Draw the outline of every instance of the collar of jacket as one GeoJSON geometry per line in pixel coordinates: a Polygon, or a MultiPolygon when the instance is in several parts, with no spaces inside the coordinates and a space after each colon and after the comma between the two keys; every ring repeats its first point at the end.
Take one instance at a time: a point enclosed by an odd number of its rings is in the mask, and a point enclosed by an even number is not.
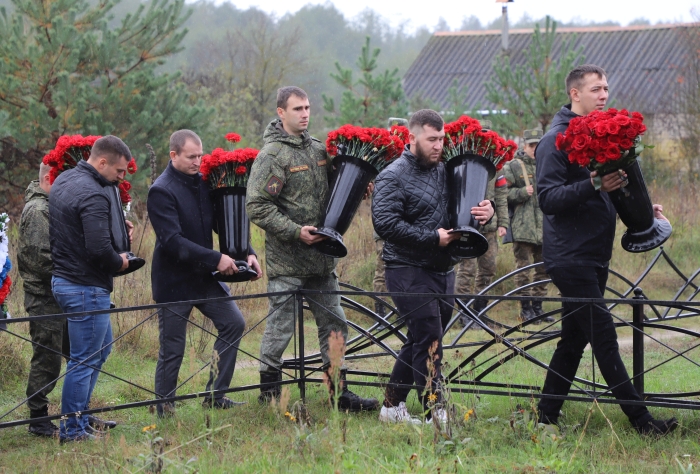
{"type": "Polygon", "coordinates": [[[307,129],[299,136],[289,135],[284,129],[280,119],[274,119],[266,128],[263,138],[265,143],[272,142],[279,142],[294,148],[306,148],[310,146],[312,139],[307,129]]]}
{"type": "Polygon", "coordinates": [[[439,164],[433,167],[428,167],[424,166],[419,162],[417,158],[410,150],[410,145],[406,144],[402,156],[416,169],[423,171],[429,171],[437,167],[439,164]]]}
{"type": "Polygon", "coordinates": [[[38,180],[32,180],[25,191],[25,202],[28,202],[33,199],[41,199],[48,200],[49,196],[41,187],[38,180]]]}
{"type": "Polygon", "coordinates": [[[182,172],[173,167],[171,160],[170,162],[169,160],[167,168],[168,173],[172,175],[175,179],[181,183],[186,186],[198,187],[200,183],[201,179],[201,173],[197,173],[193,175],[189,175],[182,172]]]}
{"type": "Polygon", "coordinates": [[[84,160],[80,160],[77,165],[77,168],[83,171],[91,174],[94,178],[102,187],[111,186],[115,186],[119,183],[109,181],[99,173],[95,167],[88,163],[84,160]]]}
{"type": "Polygon", "coordinates": [[[571,110],[571,103],[563,106],[555,116],[550,127],[550,130],[555,127],[564,124],[567,128],[572,118],[575,118],[580,116],[571,110]]]}

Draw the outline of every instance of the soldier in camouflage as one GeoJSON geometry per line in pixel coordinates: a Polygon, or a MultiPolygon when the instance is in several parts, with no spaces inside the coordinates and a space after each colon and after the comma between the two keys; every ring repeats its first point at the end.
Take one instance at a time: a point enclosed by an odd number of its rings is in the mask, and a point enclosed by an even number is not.
{"type": "MultiPolygon", "coordinates": [[[[542,262],[542,230],[543,216],[538,204],[535,177],[536,166],[535,161],[535,150],[542,136],[542,131],[538,129],[523,131],[524,149],[518,151],[515,158],[504,167],[505,175],[508,186],[508,203],[515,208],[511,225],[511,230],[513,238],[513,247],[516,263],[518,269],[534,263],[542,262]]],[[[543,315],[542,301],[521,301],[520,319],[524,321],[543,315]]],[[[542,297],[547,295],[546,283],[523,290],[521,294],[528,296],[542,297]]],[[[515,282],[518,287],[530,284],[530,272],[519,272],[515,277],[515,282]]],[[[534,281],[540,281],[548,279],[544,266],[540,265],[535,269],[534,281]]],[[[554,322],[553,318],[546,317],[545,322],[554,322]]]]}
{"type": "MultiPolygon", "coordinates": [[[[498,248],[498,237],[503,237],[506,233],[509,226],[509,220],[507,204],[507,192],[506,181],[502,175],[498,175],[488,183],[486,199],[495,202],[495,219],[481,229],[482,235],[487,239],[488,249],[486,253],[475,259],[462,259],[458,265],[455,288],[456,293],[471,294],[479,293],[491,283],[496,273],[496,263],[498,248]]],[[[473,308],[477,313],[482,311],[488,303],[487,298],[476,298],[473,304],[473,308]]],[[[484,119],[481,123],[484,129],[490,129],[491,122],[484,119]]],[[[467,321],[463,315],[460,320],[463,324],[467,321]]]]}
{"type": "MultiPolygon", "coordinates": [[[[279,118],[269,124],[264,134],[264,144],[252,167],[247,189],[246,207],[250,220],[265,231],[266,259],[269,292],[292,292],[300,289],[334,291],[339,290],[334,259],[316,252],[311,246],[326,237],[312,233],[322,221],[325,202],[329,192],[328,182],[331,171],[331,163],[323,144],[310,136],[307,130],[309,121],[310,107],[307,94],[299,87],[284,87],[278,90],[277,111],[279,118]]],[[[264,403],[279,395],[283,354],[294,333],[296,303],[288,294],[269,298],[269,314],[261,344],[260,367],[261,392],[259,400],[264,403]]],[[[325,366],[330,364],[328,339],[333,331],[341,333],[347,340],[347,323],[338,295],[320,294],[306,300],[316,320],[322,358],[325,366]]],[[[341,371],[340,393],[337,406],[343,410],[355,411],[377,409],[377,399],[363,399],[349,390],[344,382],[345,372],[341,371]]]]}
{"type": "MultiPolygon", "coordinates": [[[[18,258],[19,272],[23,279],[24,303],[28,316],[33,316],[63,313],[52,295],[51,280],[53,267],[49,239],[49,194],[51,187],[48,165],[40,164],[39,179],[31,182],[25,192],[25,203],[20,222],[18,258]]],[[[48,395],[53,389],[61,371],[61,356],[69,357],[67,319],[52,319],[40,321],[30,321],[29,326],[33,351],[26,393],[28,399],[27,404],[30,410],[30,418],[35,418],[48,416],[48,395]]],[[[29,423],[29,432],[35,435],[50,437],[58,436],[58,427],[50,421],[29,423]]]]}

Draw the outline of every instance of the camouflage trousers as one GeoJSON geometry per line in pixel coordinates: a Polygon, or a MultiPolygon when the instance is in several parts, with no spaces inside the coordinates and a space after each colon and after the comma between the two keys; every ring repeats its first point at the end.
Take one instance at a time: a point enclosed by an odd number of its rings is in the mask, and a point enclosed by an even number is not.
{"type": "MultiPolygon", "coordinates": [[[[70,354],[67,324],[67,319],[55,319],[30,322],[29,327],[33,350],[30,367],[26,395],[29,399],[27,403],[30,410],[30,416],[35,417],[46,415],[49,402],[48,395],[54,388],[61,371],[61,356],[68,358],[70,354]]],[[[33,316],[63,313],[52,295],[37,295],[25,292],[24,303],[28,316],[33,316]]]]}
{"type": "MultiPolygon", "coordinates": [[[[283,354],[295,332],[295,324],[297,320],[298,305],[295,294],[274,296],[269,298],[269,312],[261,344],[260,359],[260,372],[281,370],[283,362],[283,354]]],[[[340,304],[340,295],[315,294],[304,297],[316,321],[321,354],[324,365],[329,364],[330,360],[328,353],[329,345],[328,339],[332,331],[340,332],[346,341],[348,330],[344,312],[340,304]]],[[[328,275],[320,277],[295,277],[283,276],[270,279],[268,283],[268,292],[292,292],[300,289],[326,291],[335,291],[339,289],[337,277],[334,272],[328,275]]]]}
{"type": "Polygon", "coordinates": [[[495,232],[487,232],[483,234],[488,242],[488,249],[486,253],[475,259],[462,259],[457,266],[457,273],[455,287],[456,294],[474,294],[478,293],[488,286],[492,281],[496,273],[496,260],[498,249],[497,233],[495,232]]]}
{"type": "Polygon", "coordinates": [[[375,271],[373,281],[373,288],[375,292],[387,292],[387,289],[385,279],[385,264],[381,257],[383,249],[384,244],[384,240],[378,239],[380,240],[375,240],[375,250],[376,258],[375,271]]]}
{"type": "MultiPolygon", "coordinates": [[[[518,269],[534,263],[542,262],[542,245],[539,245],[517,241],[513,243],[513,249],[516,262],[516,266],[518,269]]],[[[530,277],[532,270],[518,273],[514,278],[516,286],[519,287],[529,284],[531,281],[541,281],[549,278],[542,264],[534,269],[534,280],[530,277]]],[[[539,297],[546,296],[547,292],[547,285],[543,284],[528,288],[520,292],[521,295],[539,297]]]]}

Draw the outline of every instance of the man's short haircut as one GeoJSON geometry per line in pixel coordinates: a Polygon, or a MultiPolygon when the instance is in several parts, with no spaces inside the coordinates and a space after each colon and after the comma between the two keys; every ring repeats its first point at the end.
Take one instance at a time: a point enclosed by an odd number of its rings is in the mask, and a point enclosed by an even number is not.
{"type": "Polygon", "coordinates": [[[286,87],[279,88],[277,92],[277,107],[286,110],[288,99],[293,95],[303,100],[308,98],[307,93],[302,89],[298,87],[294,86],[284,86],[286,87]]]}
{"type": "Polygon", "coordinates": [[[40,181],[50,172],[51,168],[52,167],[42,162],[40,165],[39,174],[39,181],[40,181]]]}
{"type": "Polygon", "coordinates": [[[170,151],[174,151],[177,155],[181,152],[185,145],[188,139],[196,144],[202,144],[200,137],[194,132],[190,130],[186,129],[182,129],[175,132],[171,135],[169,144],[170,148],[170,151]]]}
{"type": "Polygon", "coordinates": [[[440,114],[433,110],[429,109],[423,109],[415,112],[411,117],[409,121],[408,128],[414,135],[426,125],[431,127],[438,131],[442,130],[444,126],[444,122],[440,114]]]}
{"type": "Polygon", "coordinates": [[[128,147],[122,140],[115,136],[107,135],[96,140],[92,147],[90,155],[90,159],[96,159],[104,157],[110,165],[114,165],[123,158],[129,161],[133,158],[128,147]]]}
{"type": "Polygon", "coordinates": [[[567,95],[571,98],[570,92],[572,88],[576,88],[578,91],[583,85],[585,76],[589,74],[596,74],[600,79],[608,77],[604,69],[596,65],[590,64],[585,64],[583,65],[579,65],[569,72],[565,80],[565,84],[567,95]]]}

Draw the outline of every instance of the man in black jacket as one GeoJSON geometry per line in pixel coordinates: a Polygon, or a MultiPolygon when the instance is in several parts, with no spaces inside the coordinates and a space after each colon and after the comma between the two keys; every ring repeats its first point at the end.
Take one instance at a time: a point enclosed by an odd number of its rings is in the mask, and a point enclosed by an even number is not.
{"type": "MultiPolygon", "coordinates": [[[[547,272],[563,297],[578,298],[602,298],[605,291],[615,232],[616,212],[607,193],[621,187],[625,173],[613,173],[601,177],[602,185],[599,191],[595,189],[592,178],[597,174],[570,162],[567,153],[556,148],[555,141],[558,134],[566,132],[571,119],[604,109],[608,98],[608,85],[605,71],[596,65],[582,65],[573,69],[566,78],[566,86],[571,102],[559,111],[536,149],[537,166],[536,170],[538,201],[544,215],[543,230],[543,261],[547,272]]],[[[604,305],[582,305],[574,303],[564,303],[561,338],[552,357],[543,388],[543,394],[566,395],[576,374],[585,346],[590,343],[601,373],[617,400],[642,401],[630,380],[620,356],[613,318],[604,305]]],[[[643,434],[666,434],[678,426],[675,418],[668,420],[655,420],[644,405],[622,405],[621,408],[637,431],[643,434]]],[[[538,404],[540,422],[557,424],[563,400],[544,397],[538,404]]],[[[660,205],[654,205],[656,217],[663,218],[660,205]]]]}
{"type": "MultiPolygon", "coordinates": [[[[409,144],[399,158],[380,173],[376,180],[372,204],[372,215],[375,231],[385,241],[383,252],[387,288],[390,292],[415,293],[453,294],[455,278],[453,268],[457,261],[449,254],[447,247],[450,242],[460,239],[460,233],[450,234],[447,206],[448,192],[444,165],[441,161],[444,137],[444,122],[437,112],[428,109],[415,112],[409,122],[409,144]]],[[[431,414],[443,423],[446,419],[446,411],[440,406],[441,398],[439,387],[443,331],[451,316],[454,300],[444,298],[419,298],[403,295],[392,297],[400,315],[407,320],[407,340],[401,349],[391,375],[379,419],[386,422],[420,422],[409,415],[405,402],[411,387],[414,383],[422,397],[426,410],[431,406],[435,407],[431,414]],[[426,363],[432,355],[434,370],[429,375],[426,363]]],[[[472,209],[472,213],[481,224],[488,222],[494,214],[492,203],[486,199],[472,209]]]]}
{"type": "MultiPolygon", "coordinates": [[[[218,366],[212,368],[206,390],[228,390],[233,375],[239,342],[245,327],[244,318],[234,301],[214,301],[192,305],[189,300],[222,298],[230,295],[226,285],[217,281],[213,275],[216,270],[228,276],[238,271],[232,258],[213,249],[213,209],[208,185],[202,181],[199,171],[203,150],[200,136],[189,130],[179,130],[172,134],[170,141],[170,163],[150,188],[146,206],[157,237],[152,261],[152,288],[154,300],[158,303],[179,302],[161,310],[159,314],[160,348],[155,377],[155,391],[158,397],[166,398],[175,396],[179,371],[184,354],[188,319],[194,305],[213,322],[219,333],[213,348],[218,355],[218,366]]],[[[204,400],[203,406],[227,409],[236,404],[222,394],[217,394],[212,401],[210,396],[204,400]]],[[[157,405],[158,416],[162,416],[174,413],[174,406],[171,402],[157,405]]],[[[257,272],[257,280],[262,274],[255,254],[248,255],[248,265],[257,272]]]]}
{"type": "MultiPolygon", "coordinates": [[[[95,141],[87,161],[80,160],[75,168],[64,172],[54,181],[49,198],[49,231],[53,264],[52,293],[64,313],[109,310],[114,275],[128,267],[126,253],[117,253],[110,230],[114,219],[123,219],[122,215],[115,215],[110,211],[118,197],[115,187],[119,180],[124,178],[131,155],[129,148],[118,137],[106,136],[95,141]]],[[[109,312],[100,314],[67,318],[71,357],[67,365],[62,394],[62,413],[81,412],[88,409],[99,371],[111,351],[112,335],[109,312]]],[[[61,421],[60,436],[62,442],[94,439],[95,430],[91,426],[97,420],[90,415],[68,416],[65,421],[61,421]]],[[[113,427],[117,423],[98,420],[103,427],[113,427]]]]}

